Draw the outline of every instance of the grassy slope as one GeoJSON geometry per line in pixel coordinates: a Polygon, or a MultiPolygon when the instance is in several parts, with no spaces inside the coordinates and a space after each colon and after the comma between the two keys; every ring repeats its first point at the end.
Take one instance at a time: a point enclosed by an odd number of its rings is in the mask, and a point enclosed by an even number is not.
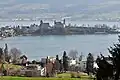
{"type": "Polygon", "coordinates": [[[40,77],[38,78],[34,78],[22,77],[1,77],[0,80],[91,80],[93,79],[83,78],[44,78],[40,77]]]}
{"type": "Polygon", "coordinates": [[[9,76],[5,77],[0,77],[0,80],[93,80],[91,79],[90,78],[89,76],[81,75],[81,78],[70,78],[71,74],[69,73],[64,73],[62,74],[58,74],[58,77],[61,77],[62,75],[62,78],[51,78],[37,77],[13,77],[9,76]]]}
{"type": "MultiPolygon", "coordinates": [[[[91,80],[89,76],[81,75],[80,73],[81,77],[82,78],[71,78],[70,79],[71,75],[70,73],[64,73],[62,74],[58,74],[57,77],[59,78],[51,78],[37,77],[14,77],[10,76],[4,77],[0,77],[0,80],[91,80]]],[[[7,69],[7,67],[10,68],[14,68],[16,70],[20,69],[22,67],[20,66],[9,64],[4,64],[5,69],[7,69]]],[[[0,65],[1,67],[1,63],[0,65]]]]}

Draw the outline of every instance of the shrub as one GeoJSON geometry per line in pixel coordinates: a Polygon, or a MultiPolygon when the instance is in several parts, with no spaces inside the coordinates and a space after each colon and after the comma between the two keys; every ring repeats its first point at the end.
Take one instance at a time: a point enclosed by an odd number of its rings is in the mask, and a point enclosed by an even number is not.
{"type": "Polygon", "coordinates": [[[74,72],[71,73],[71,78],[76,78],[76,73],[74,72]]]}
{"type": "Polygon", "coordinates": [[[81,76],[78,72],[77,77],[77,78],[81,78],[81,76]]]}
{"type": "Polygon", "coordinates": [[[64,78],[62,76],[58,76],[58,78],[64,78]]]}

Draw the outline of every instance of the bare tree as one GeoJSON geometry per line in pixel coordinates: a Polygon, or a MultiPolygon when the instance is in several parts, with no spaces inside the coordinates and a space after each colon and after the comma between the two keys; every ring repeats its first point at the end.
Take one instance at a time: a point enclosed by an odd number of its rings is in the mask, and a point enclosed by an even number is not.
{"type": "Polygon", "coordinates": [[[13,63],[16,63],[20,57],[21,53],[22,54],[20,50],[16,48],[12,48],[10,51],[10,55],[13,63]]]}
{"type": "Polygon", "coordinates": [[[77,50],[71,50],[69,53],[69,57],[70,57],[75,60],[77,58],[78,54],[77,50]]]}

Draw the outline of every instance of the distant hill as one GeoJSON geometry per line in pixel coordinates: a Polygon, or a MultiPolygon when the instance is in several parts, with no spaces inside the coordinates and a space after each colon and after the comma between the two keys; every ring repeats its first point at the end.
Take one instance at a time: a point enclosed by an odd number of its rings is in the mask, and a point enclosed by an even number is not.
{"type": "Polygon", "coordinates": [[[45,17],[43,16],[50,17],[63,17],[67,16],[80,19],[85,19],[106,18],[120,18],[120,0],[1,0],[0,5],[0,18],[5,18],[26,17],[30,18],[37,17],[45,17]]]}

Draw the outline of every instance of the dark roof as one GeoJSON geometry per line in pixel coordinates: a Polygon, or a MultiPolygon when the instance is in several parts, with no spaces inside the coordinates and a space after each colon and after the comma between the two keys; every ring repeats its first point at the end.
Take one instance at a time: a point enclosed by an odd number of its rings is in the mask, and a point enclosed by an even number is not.
{"type": "Polygon", "coordinates": [[[59,22],[54,23],[60,25],[63,23],[59,22]]]}

